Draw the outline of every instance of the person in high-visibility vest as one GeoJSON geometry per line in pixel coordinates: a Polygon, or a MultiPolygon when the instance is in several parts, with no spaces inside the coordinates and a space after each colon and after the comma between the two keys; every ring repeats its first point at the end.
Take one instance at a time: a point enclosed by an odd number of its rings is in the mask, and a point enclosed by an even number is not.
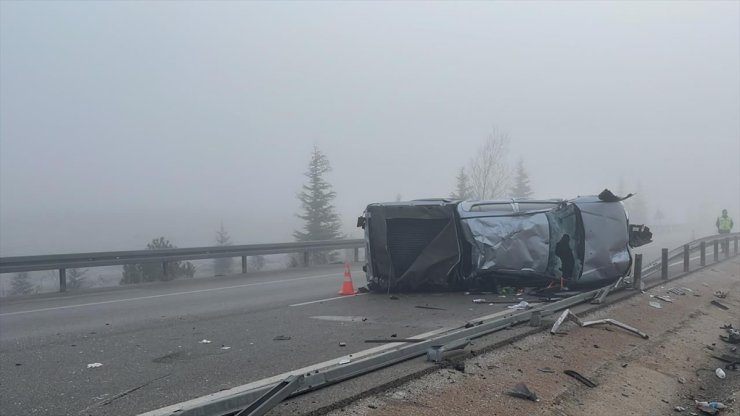
{"type": "Polygon", "coordinates": [[[732,218],[728,216],[726,208],[722,210],[722,215],[717,219],[716,224],[717,229],[719,234],[726,234],[730,233],[731,229],[732,229],[734,224],[732,218]]]}

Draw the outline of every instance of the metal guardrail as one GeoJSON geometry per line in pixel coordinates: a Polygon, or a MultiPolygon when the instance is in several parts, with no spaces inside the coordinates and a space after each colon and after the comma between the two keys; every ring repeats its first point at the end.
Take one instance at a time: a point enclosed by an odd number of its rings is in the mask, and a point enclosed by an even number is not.
{"type": "Polygon", "coordinates": [[[354,249],[354,260],[359,261],[359,249],[365,247],[365,242],[361,239],[349,239],[347,240],[332,240],[267,244],[243,245],[147,250],[103,252],[9,257],[0,257],[0,273],[9,273],[29,271],[59,270],[60,282],[60,291],[66,291],[66,269],[148,263],[162,263],[165,272],[167,269],[166,263],[187,260],[210,259],[232,257],[242,257],[242,274],[247,272],[247,256],[295,253],[303,253],[303,265],[308,266],[310,262],[310,253],[314,251],[348,249],[354,249]]]}
{"type": "MultiPolygon", "coordinates": [[[[337,360],[334,364],[302,374],[296,372],[288,379],[278,382],[266,380],[216,393],[197,399],[145,413],[139,416],[196,416],[233,415],[238,412],[238,416],[262,416],[273,406],[285,398],[315,390],[413,358],[423,355],[431,348],[459,343],[484,336],[514,325],[543,317],[590,300],[594,300],[606,291],[613,289],[617,284],[611,284],[602,288],[585,292],[562,300],[519,312],[513,311],[502,316],[482,321],[472,327],[468,325],[410,344],[400,346],[344,364],[337,360]],[[262,406],[263,402],[271,405],[262,406]]],[[[687,266],[689,249],[702,250],[710,241],[717,251],[720,242],[725,245],[724,258],[738,255],[738,239],[740,233],[704,237],[671,251],[664,249],[662,259],[641,268],[642,256],[635,262],[636,270],[632,285],[639,284],[641,275],[647,276],[648,272],[663,269],[667,271],[670,259],[684,258],[684,272],[688,271],[687,266]],[[731,255],[730,241],[734,241],[734,253],[731,255]]],[[[720,261],[719,252],[715,251],[714,262],[720,261]]],[[[702,262],[700,266],[706,266],[707,262],[702,262]]],[[[661,279],[668,279],[664,274],[661,279]]],[[[676,278],[684,275],[680,273],[676,278]]]]}

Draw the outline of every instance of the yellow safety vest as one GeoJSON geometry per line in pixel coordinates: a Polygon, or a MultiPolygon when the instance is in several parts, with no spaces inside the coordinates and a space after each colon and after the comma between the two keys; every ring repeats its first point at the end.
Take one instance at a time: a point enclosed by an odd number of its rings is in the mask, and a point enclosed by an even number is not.
{"type": "Polygon", "coordinates": [[[720,231],[730,231],[732,222],[731,218],[728,216],[720,216],[718,220],[719,222],[719,227],[718,227],[720,231]]]}

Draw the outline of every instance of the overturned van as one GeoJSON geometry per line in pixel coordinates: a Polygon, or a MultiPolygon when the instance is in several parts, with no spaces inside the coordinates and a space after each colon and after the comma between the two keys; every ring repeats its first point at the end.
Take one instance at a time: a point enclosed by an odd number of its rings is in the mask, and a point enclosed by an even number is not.
{"type": "Polygon", "coordinates": [[[607,190],[596,196],[579,197],[569,200],[529,200],[461,201],[438,199],[369,204],[357,224],[365,230],[367,261],[366,268],[368,287],[375,291],[419,291],[430,290],[495,289],[498,285],[535,286],[558,282],[573,288],[605,285],[629,273],[632,261],[631,248],[650,242],[652,235],[647,227],[630,225],[622,201],[629,197],[619,198],[607,190]]]}

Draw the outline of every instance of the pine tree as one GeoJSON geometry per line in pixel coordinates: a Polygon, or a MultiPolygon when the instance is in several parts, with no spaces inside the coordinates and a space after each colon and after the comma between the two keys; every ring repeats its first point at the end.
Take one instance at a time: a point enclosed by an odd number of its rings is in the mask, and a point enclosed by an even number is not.
{"type": "MultiPolygon", "coordinates": [[[[158,281],[168,281],[180,277],[193,278],[195,274],[195,266],[190,262],[185,262],[176,261],[167,263],[168,270],[168,274],[165,276],[161,263],[128,264],[123,266],[123,275],[120,284],[129,284],[158,281]]],[[[177,248],[171,242],[162,237],[151,240],[153,241],[147,244],[147,250],[156,250],[177,248]]]]}
{"type": "Polygon", "coordinates": [[[30,278],[28,272],[18,272],[13,278],[11,285],[11,295],[24,295],[33,293],[36,287],[30,282],[30,278]]]}
{"type": "MultiPolygon", "coordinates": [[[[228,275],[231,271],[232,267],[233,259],[229,257],[219,258],[214,259],[214,273],[216,276],[223,275],[228,275]]],[[[228,233],[225,229],[222,222],[219,229],[216,233],[216,242],[218,246],[229,246],[232,244],[228,233]]]]}
{"type": "Polygon", "coordinates": [[[67,269],[66,276],[67,282],[67,289],[73,290],[80,289],[84,287],[86,282],[86,277],[87,270],[85,269],[71,268],[73,269],[67,269]]]}
{"type": "MultiPolygon", "coordinates": [[[[328,159],[315,145],[305,175],[308,179],[297,197],[301,204],[302,213],[296,215],[304,221],[303,231],[295,231],[293,235],[297,241],[307,241],[332,240],[341,238],[341,224],[340,219],[332,203],[336,195],[331,186],[324,178],[325,174],[332,170],[328,159]]],[[[312,252],[311,262],[315,264],[324,264],[333,260],[333,256],[326,252],[312,252]]]]}
{"type": "Polygon", "coordinates": [[[531,188],[529,184],[529,177],[524,167],[524,163],[521,158],[518,163],[516,176],[514,185],[511,191],[511,196],[515,198],[527,198],[531,197],[533,193],[531,188]]]}
{"type": "Polygon", "coordinates": [[[472,198],[471,186],[470,185],[470,180],[468,176],[465,172],[465,168],[461,166],[459,173],[456,178],[456,187],[454,192],[450,194],[450,198],[458,200],[464,200],[472,198]]]}

